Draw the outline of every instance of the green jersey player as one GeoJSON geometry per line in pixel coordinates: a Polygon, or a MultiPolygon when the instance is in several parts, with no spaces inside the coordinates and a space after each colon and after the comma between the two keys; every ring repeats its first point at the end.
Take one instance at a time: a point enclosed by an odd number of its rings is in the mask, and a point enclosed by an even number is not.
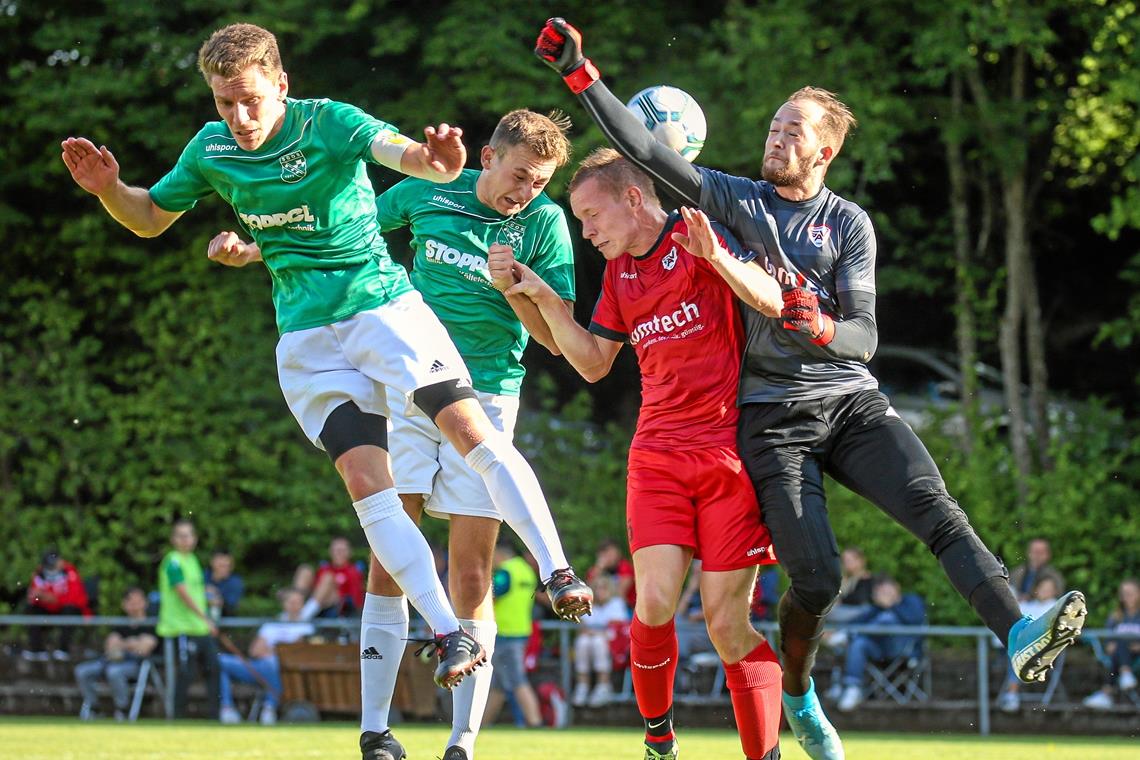
{"type": "MultiPolygon", "coordinates": [[[[550,514],[532,471],[507,439],[492,427],[471,391],[467,371],[442,326],[388,258],[377,227],[364,162],[378,163],[427,180],[456,179],[467,157],[460,131],[445,124],[425,129],[426,143],[415,142],[354,107],[325,100],[292,101],[274,35],[251,24],[235,24],[216,31],[199,50],[198,66],[212,92],[221,121],[209,123],[190,141],[175,167],[151,189],[124,185],[112,152],[81,137],[63,141],[63,159],[76,183],[98,197],[112,217],[142,237],[160,235],[200,198],[216,192],[234,207],[245,231],[257,242],[272,276],[280,339],[277,350],[280,385],[292,412],[312,443],[328,452],[343,479],[372,548],[439,636],[437,681],[451,687],[486,658],[479,644],[460,627],[436,577],[429,547],[403,509],[394,488],[387,450],[385,387],[396,387],[412,407],[431,417],[482,478],[505,515],[550,522],[550,514]]],[[[589,608],[589,591],[565,567],[551,585],[563,593],[562,614],[577,615],[589,608]]],[[[255,257],[235,233],[211,242],[211,256],[223,264],[242,265],[255,257]]]]}
{"type": "MultiPolygon", "coordinates": [[[[447,184],[412,178],[403,180],[377,198],[377,215],[382,231],[409,227],[414,257],[411,281],[444,325],[469,369],[478,398],[495,428],[512,437],[524,371],[521,359],[529,334],[556,352],[550,333],[529,298],[506,297],[498,289],[514,282],[493,277],[493,266],[504,257],[520,260],[542,272],[569,308],[574,300],[573,251],[564,211],[542,192],[556,170],[569,159],[570,146],[564,132],[569,122],[518,109],[504,116],[480,155],[482,170],[464,170],[459,178],[447,184]]],[[[464,629],[470,631],[492,657],[496,674],[523,670],[522,647],[495,647],[497,629],[491,595],[492,563],[501,516],[483,484],[451,444],[422,416],[402,415],[392,402],[391,450],[397,490],[408,513],[418,520],[423,511],[451,520],[448,576],[452,603],[464,629]]],[[[384,730],[407,624],[398,614],[403,601],[399,588],[373,559],[360,640],[374,646],[385,658],[362,661],[363,728],[367,731],[384,730]],[[387,656],[383,643],[392,642],[393,656],[387,656]]],[[[443,760],[470,760],[488,696],[492,672],[482,668],[453,691],[453,728],[443,760]]],[[[515,691],[531,724],[541,723],[537,698],[529,687],[515,691]]]]}

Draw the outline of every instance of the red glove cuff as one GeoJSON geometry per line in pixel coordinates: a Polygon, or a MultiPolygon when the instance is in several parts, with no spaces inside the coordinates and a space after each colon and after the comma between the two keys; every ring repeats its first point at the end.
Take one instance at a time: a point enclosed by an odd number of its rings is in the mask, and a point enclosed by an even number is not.
{"type": "Polygon", "coordinates": [[[600,73],[589,58],[584,58],[580,64],[570,71],[563,75],[564,80],[572,92],[576,95],[587,89],[600,78],[600,73]]]}
{"type": "Polygon", "coordinates": [[[825,314],[821,314],[821,320],[823,327],[822,333],[817,337],[811,339],[812,343],[818,346],[823,346],[827,345],[833,340],[835,331],[835,324],[833,320],[825,314]]]}

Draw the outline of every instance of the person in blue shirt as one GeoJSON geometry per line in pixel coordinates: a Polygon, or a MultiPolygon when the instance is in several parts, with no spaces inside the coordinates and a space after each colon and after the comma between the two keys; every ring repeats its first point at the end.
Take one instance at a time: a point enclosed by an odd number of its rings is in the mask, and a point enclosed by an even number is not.
{"type": "MultiPolygon", "coordinates": [[[[890,661],[913,649],[920,640],[920,636],[861,634],[852,635],[847,649],[843,677],[844,688],[837,706],[839,710],[845,712],[855,709],[864,699],[862,686],[868,661],[890,661]]],[[[871,595],[871,607],[861,616],[848,622],[856,624],[920,626],[925,623],[925,606],[922,597],[913,593],[902,594],[899,583],[888,575],[880,575],[873,580],[871,595]]]]}

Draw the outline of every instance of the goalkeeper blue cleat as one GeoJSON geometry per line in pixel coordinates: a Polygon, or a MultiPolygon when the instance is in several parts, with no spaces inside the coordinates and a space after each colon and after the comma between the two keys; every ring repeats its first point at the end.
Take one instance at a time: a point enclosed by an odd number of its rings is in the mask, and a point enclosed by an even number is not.
{"type": "Polygon", "coordinates": [[[809,757],[815,760],[844,760],[844,750],[837,732],[824,713],[815,691],[814,679],[810,681],[808,692],[799,697],[783,694],[784,715],[797,741],[809,757]]]}
{"type": "Polygon", "coordinates": [[[1008,651],[1012,668],[1022,682],[1044,681],[1055,660],[1080,635],[1087,613],[1085,597],[1080,591],[1071,591],[1062,596],[1053,607],[1036,619],[1024,617],[1015,623],[1009,631],[1008,651]]]}

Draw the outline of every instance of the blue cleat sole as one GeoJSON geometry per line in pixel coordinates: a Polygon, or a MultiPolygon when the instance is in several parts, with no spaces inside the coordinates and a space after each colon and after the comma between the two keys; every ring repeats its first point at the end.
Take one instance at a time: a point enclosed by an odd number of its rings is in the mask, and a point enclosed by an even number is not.
{"type": "MultiPolygon", "coordinates": [[[[1011,657],[1011,663],[1015,672],[1020,680],[1027,683],[1044,681],[1048,672],[1059,655],[1080,636],[1087,614],[1086,599],[1080,591],[1071,591],[1063,596],[1054,607],[1057,611],[1044,631],[1040,631],[1035,639],[1018,648],[1011,657]]],[[[1027,628],[1032,628],[1037,621],[1028,623],[1027,628]]]]}

